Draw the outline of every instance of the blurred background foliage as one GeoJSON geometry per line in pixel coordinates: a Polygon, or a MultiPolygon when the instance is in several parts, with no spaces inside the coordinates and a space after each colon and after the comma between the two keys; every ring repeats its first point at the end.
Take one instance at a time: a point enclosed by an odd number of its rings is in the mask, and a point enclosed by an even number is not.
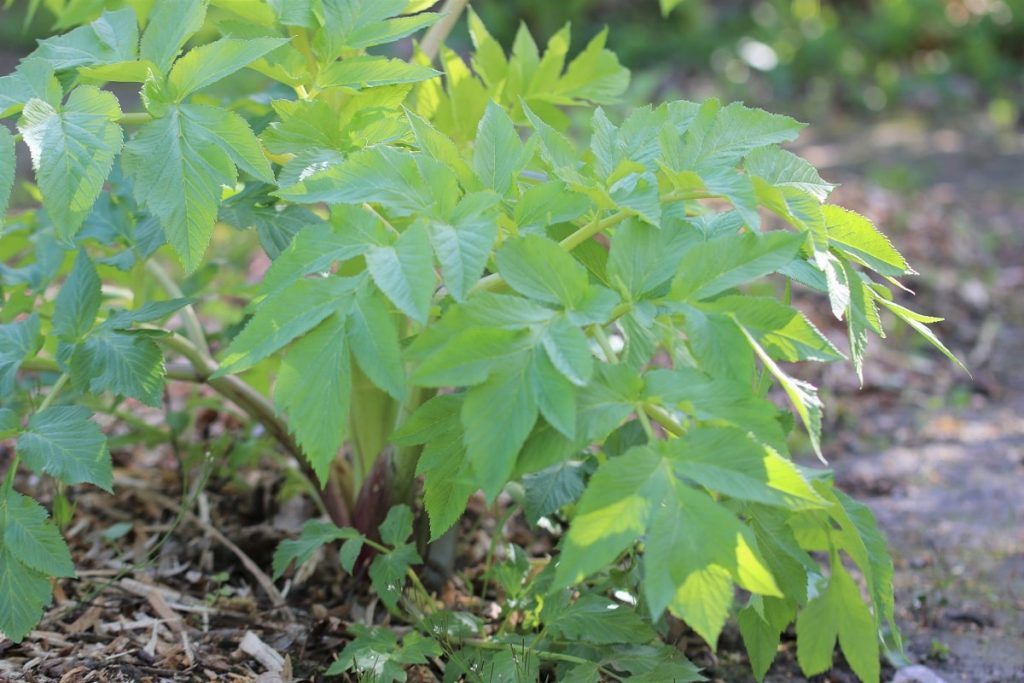
{"type": "MultiPolygon", "coordinates": [[[[580,46],[605,26],[611,27],[609,44],[635,72],[634,99],[646,99],[681,96],[692,99],[716,95],[814,119],[840,109],[863,116],[894,107],[921,109],[944,117],[985,109],[995,128],[1010,128],[1019,121],[1024,100],[1024,0],[678,0],[675,9],[664,18],[656,0],[474,0],[473,5],[499,40],[509,46],[522,20],[539,39],[545,39],[573,18],[575,46],[580,46]]],[[[7,0],[8,9],[0,17],[0,46],[25,53],[34,40],[112,6],[125,4],[123,0],[7,0]],[[39,8],[27,27],[22,19],[31,6],[39,8]]],[[[468,49],[466,31],[455,31],[453,47],[468,49]]],[[[146,5],[154,0],[129,0],[129,4],[146,5]]]]}

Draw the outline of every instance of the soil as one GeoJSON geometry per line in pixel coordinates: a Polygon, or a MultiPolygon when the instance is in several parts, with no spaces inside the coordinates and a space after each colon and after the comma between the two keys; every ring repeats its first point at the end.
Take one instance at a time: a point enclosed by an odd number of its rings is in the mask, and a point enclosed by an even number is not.
{"type": "MultiPolygon", "coordinates": [[[[818,379],[826,388],[828,453],[841,486],[872,507],[889,538],[896,565],[895,590],[906,661],[893,657],[883,672],[891,678],[902,664],[921,663],[948,682],[997,683],[1024,681],[1024,380],[1024,297],[1014,297],[1024,291],[1024,195],[1020,191],[1024,154],[1019,134],[986,131],[973,120],[941,128],[914,118],[871,127],[849,122],[805,141],[801,150],[831,181],[843,183],[832,200],[873,217],[923,274],[914,282],[919,310],[947,315],[938,332],[972,369],[972,379],[908,334],[895,333],[884,351],[876,348],[867,362],[864,386],[859,387],[848,366],[826,368],[818,379]]],[[[76,490],[76,520],[67,534],[82,572],[79,581],[60,581],[54,605],[36,631],[20,645],[0,640],[0,681],[288,680],[310,678],[345,645],[344,623],[372,619],[376,605],[353,600],[354,582],[340,580],[326,561],[310,576],[292,578],[276,596],[259,568],[268,568],[273,547],[313,512],[300,501],[279,507],[280,469],[243,470],[188,493],[189,512],[184,515],[173,493],[182,487],[173,451],[167,448],[117,452],[116,496],[76,490]]],[[[687,652],[716,681],[751,681],[736,632],[727,630],[716,656],[688,640],[687,652]]],[[[772,682],[801,680],[789,641],[767,679],[772,682]]],[[[204,435],[218,448],[238,425],[215,410],[204,435]]],[[[839,341],[846,332],[822,311],[812,317],[839,341]]],[[[837,660],[837,670],[815,681],[854,681],[853,675],[837,660]]],[[[26,478],[18,486],[49,498],[48,483],[26,478]]],[[[409,680],[433,680],[413,671],[409,680]]]]}

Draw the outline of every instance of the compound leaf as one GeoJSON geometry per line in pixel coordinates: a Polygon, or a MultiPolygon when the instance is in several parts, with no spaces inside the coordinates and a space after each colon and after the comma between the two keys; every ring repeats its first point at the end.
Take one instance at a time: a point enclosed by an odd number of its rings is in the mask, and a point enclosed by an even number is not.
{"type": "Polygon", "coordinates": [[[267,37],[245,40],[230,38],[222,38],[214,42],[194,48],[174,63],[167,81],[179,102],[190,94],[214,83],[241,69],[268,53],[286,43],[285,39],[267,37]]]}
{"type": "Polygon", "coordinates": [[[585,268],[554,241],[538,235],[528,235],[505,241],[496,258],[499,272],[512,288],[524,295],[547,303],[558,304],[571,308],[582,301],[588,290],[588,280],[585,268]]]}
{"type": "Polygon", "coordinates": [[[48,513],[43,507],[29,497],[20,494],[12,489],[6,492],[6,497],[0,508],[0,537],[4,546],[12,552],[21,563],[34,570],[45,573],[50,576],[72,577],[76,574],[70,551],[56,526],[48,521],[48,513]]]}
{"type": "Polygon", "coordinates": [[[98,395],[105,391],[137,399],[147,405],[156,407],[160,405],[165,375],[164,357],[158,345],[148,335],[112,330],[97,330],[76,347],[72,353],[70,363],[71,374],[76,386],[98,395]]]}
{"type": "Polygon", "coordinates": [[[5,544],[0,544],[0,632],[15,642],[20,642],[38,623],[42,616],[44,607],[50,603],[52,593],[50,580],[46,574],[27,567],[18,560],[12,549],[5,544]]]}
{"type": "Polygon", "coordinates": [[[27,430],[20,435],[16,445],[17,451],[32,470],[50,475],[67,484],[90,483],[110,492],[113,481],[112,465],[105,438],[97,425],[91,419],[90,410],[80,406],[58,406],[47,408],[31,417],[27,430]]]}
{"type": "Polygon", "coordinates": [[[436,283],[429,237],[423,225],[415,225],[403,232],[394,246],[374,246],[366,255],[367,269],[377,286],[399,310],[420,323],[426,323],[436,283]]]}

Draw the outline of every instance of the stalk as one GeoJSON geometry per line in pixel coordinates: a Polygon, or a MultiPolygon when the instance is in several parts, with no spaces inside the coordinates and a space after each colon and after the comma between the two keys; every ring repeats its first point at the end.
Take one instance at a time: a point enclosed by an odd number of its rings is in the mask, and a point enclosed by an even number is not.
{"type": "Polygon", "coordinates": [[[431,63],[436,59],[442,45],[454,28],[458,20],[468,4],[469,0],[446,0],[440,11],[442,17],[427,31],[420,46],[421,50],[431,63]]]}

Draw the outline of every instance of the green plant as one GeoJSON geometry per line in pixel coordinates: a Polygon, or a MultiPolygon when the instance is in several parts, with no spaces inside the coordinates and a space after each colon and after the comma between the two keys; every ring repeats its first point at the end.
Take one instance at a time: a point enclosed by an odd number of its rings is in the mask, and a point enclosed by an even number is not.
{"type": "MultiPolygon", "coordinates": [[[[87,13],[80,27],[44,42],[0,83],[0,112],[13,117],[32,157],[42,209],[15,212],[3,226],[0,331],[0,436],[17,438],[0,503],[0,629],[15,640],[26,636],[50,599],[50,577],[75,575],[70,553],[42,506],[12,488],[21,465],[70,485],[113,486],[110,455],[92,411],[114,411],[122,398],[158,406],[166,380],[204,384],[237,406],[304,467],[332,521],[310,521],[299,539],[281,544],[274,572],[337,540],[345,569],[366,565],[374,589],[394,616],[423,617],[418,635],[360,628],[334,667],[402,680],[402,666],[444,654],[471,680],[485,669],[525,681],[547,666],[575,679],[696,680],[694,666],[656,638],[671,613],[714,646],[740,587],[748,597],[737,617],[757,676],[765,675],[785,626],[796,620],[799,660],[808,674],[830,669],[836,638],[861,679],[878,679],[880,633],[899,643],[893,617],[890,559],[869,511],[834,488],[827,472],[795,465],[786,448],[794,417],[768,399],[773,386],[787,396],[820,457],[821,406],[814,387],[790,375],[780,363],[844,357],[788,300],[793,285],[822,293],[849,326],[851,356],[859,373],[868,333],[882,334],[878,307],[890,310],[948,354],[920,316],[896,304],[883,281],[911,272],[904,259],[865,217],[823,203],[831,188],[808,163],[776,145],[796,138],[802,123],[737,104],[676,102],[634,109],[617,124],[600,108],[623,92],[629,77],[599,36],[568,62],[568,30],[554,36],[543,53],[523,29],[508,56],[471,12],[472,63],[440,47],[440,72],[432,68],[438,31],[408,61],[366,53],[437,22],[424,1],[324,0],[307,3],[186,0],[87,13]],[[414,572],[422,550],[411,507],[422,500],[432,540],[451,530],[478,489],[491,501],[508,488],[532,520],[563,514],[569,523],[557,559],[528,580],[516,553],[491,572],[525,620],[507,620],[488,638],[470,616],[436,611],[414,572]],[[254,230],[271,266],[253,291],[232,280],[218,260],[248,236],[231,230],[254,230]],[[238,294],[251,295],[244,324],[206,330],[198,313],[238,294]],[[565,131],[571,106],[590,110],[591,145],[582,153],[565,131]],[[124,114],[108,82],[140,83],[144,111],[124,114]],[[194,34],[213,27],[222,37],[178,54],[194,34]],[[187,278],[182,285],[162,265],[164,255],[174,254],[187,278]],[[259,96],[210,87],[228,78],[259,96]],[[864,580],[871,602],[863,602],[847,561],[864,580]],[[787,229],[767,230],[766,212],[787,229]],[[764,280],[755,297],[744,286],[764,280]],[[263,78],[243,80],[243,67],[263,78]]],[[[15,136],[0,131],[0,188],[13,184],[15,136]]]]}

